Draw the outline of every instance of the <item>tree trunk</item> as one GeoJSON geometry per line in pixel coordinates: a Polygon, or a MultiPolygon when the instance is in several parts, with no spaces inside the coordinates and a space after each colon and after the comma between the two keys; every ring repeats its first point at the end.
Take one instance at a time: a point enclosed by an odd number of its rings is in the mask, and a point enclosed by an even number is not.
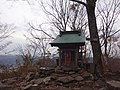
{"type": "Polygon", "coordinates": [[[87,13],[88,17],[89,29],[90,37],[92,48],[93,54],[94,68],[94,74],[98,77],[100,77],[103,73],[103,69],[101,57],[102,54],[100,44],[98,33],[96,20],[95,13],[95,9],[96,1],[94,0],[87,0],[87,13]]]}

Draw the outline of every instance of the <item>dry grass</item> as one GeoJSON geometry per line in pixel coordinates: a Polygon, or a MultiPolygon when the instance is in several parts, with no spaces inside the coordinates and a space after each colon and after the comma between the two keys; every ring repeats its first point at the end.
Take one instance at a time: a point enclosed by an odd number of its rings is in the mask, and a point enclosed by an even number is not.
{"type": "Polygon", "coordinates": [[[0,75],[0,80],[11,78],[16,77],[24,77],[30,72],[36,72],[36,70],[37,70],[35,66],[27,65],[29,66],[21,66],[18,68],[10,70],[3,70],[2,74],[1,72],[0,75]]]}
{"type": "Polygon", "coordinates": [[[26,77],[26,75],[30,72],[37,72],[38,68],[41,67],[45,67],[54,66],[55,65],[53,61],[49,59],[50,60],[41,59],[43,60],[37,60],[39,61],[34,64],[28,64],[20,65],[19,63],[18,68],[14,69],[13,67],[13,69],[9,71],[8,69],[4,70],[4,72],[0,73],[0,80],[1,80],[14,77],[26,77]]]}
{"type": "MultiPolygon", "coordinates": [[[[16,69],[13,68],[10,72],[8,69],[4,70],[4,72],[2,73],[0,73],[0,80],[1,80],[14,77],[24,77],[30,72],[37,72],[38,65],[40,67],[46,67],[53,66],[54,67],[55,66],[55,62],[51,60],[47,60],[43,59],[41,60],[37,60],[39,61],[32,65],[21,65],[16,69]]],[[[107,68],[112,72],[120,72],[120,59],[118,58],[109,58],[107,68]]]]}

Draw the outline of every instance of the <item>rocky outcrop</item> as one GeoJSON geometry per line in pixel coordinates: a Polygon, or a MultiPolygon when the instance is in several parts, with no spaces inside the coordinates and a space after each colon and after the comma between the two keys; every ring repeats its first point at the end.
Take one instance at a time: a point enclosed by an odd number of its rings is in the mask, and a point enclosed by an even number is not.
{"type": "Polygon", "coordinates": [[[0,81],[0,90],[119,90],[120,88],[120,82],[118,81],[113,80],[111,81],[107,81],[107,82],[103,79],[98,79],[100,80],[93,81],[93,76],[92,74],[88,72],[83,70],[81,71],[74,70],[72,69],[64,68],[64,71],[62,68],[58,67],[54,70],[50,68],[42,68],[40,69],[36,72],[29,72],[27,76],[24,78],[19,77],[11,78],[0,81]]]}

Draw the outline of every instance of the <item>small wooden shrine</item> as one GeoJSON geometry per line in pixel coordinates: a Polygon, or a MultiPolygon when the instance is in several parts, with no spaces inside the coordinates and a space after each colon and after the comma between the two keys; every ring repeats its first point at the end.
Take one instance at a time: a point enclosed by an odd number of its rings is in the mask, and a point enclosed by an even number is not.
{"type": "Polygon", "coordinates": [[[79,66],[78,65],[78,63],[81,59],[82,61],[82,56],[83,56],[82,52],[82,48],[85,44],[85,34],[83,32],[77,31],[68,31],[64,32],[60,32],[60,33],[51,43],[50,42],[51,46],[55,46],[59,48],[59,64],[58,62],[59,66],[75,67],[79,66]]]}

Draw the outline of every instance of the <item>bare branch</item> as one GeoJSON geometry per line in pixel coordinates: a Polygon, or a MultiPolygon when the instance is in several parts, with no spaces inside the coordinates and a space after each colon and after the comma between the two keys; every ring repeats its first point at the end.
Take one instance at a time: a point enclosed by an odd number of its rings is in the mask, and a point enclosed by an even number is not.
{"type": "Polygon", "coordinates": [[[120,28],[119,30],[116,31],[112,34],[108,36],[111,37],[119,32],[120,32],[120,28]]]}
{"type": "Polygon", "coordinates": [[[71,0],[69,1],[73,1],[81,4],[85,6],[86,8],[87,6],[87,4],[81,1],[77,0],[71,0]]]}
{"type": "Polygon", "coordinates": [[[50,35],[41,29],[42,30],[34,28],[30,23],[28,23],[32,29],[39,31],[41,31],[48,36],[53,39],[56,39],[50,35]]]}

